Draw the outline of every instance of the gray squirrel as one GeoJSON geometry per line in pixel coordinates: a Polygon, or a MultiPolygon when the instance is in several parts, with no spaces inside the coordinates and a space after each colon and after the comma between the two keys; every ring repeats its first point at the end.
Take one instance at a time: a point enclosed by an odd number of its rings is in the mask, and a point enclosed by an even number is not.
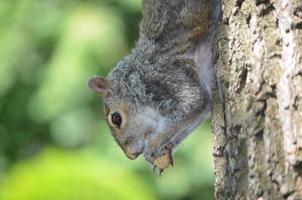
{"type": "Polygon", "coordinates": [[[143,18],[140,25],[140,36],[135,48],[126,57],[122,59],[106,78],[98,76],[91,77],[88,81],[88,87],[94,91],[102,95],[108,124],[113,136],[128,158],[135,159],[142,153],[145,159],[161,172],[170,164],[173,165],[173,153],[175,149],[195,128],[205,120],[211,111],[212,91],[215,84],[215,76],[213,62],[211,23],[213,23],[214,1],[210,0],[143,0],[143,18]]]}

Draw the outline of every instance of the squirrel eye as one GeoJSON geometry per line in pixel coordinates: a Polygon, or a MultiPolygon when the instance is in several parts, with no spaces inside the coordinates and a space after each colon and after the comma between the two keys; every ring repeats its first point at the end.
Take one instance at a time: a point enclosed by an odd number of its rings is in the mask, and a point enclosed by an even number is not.
{"type": "Polygon", "coordinates": [[[112,124],[116,126],[117,128],[121,128],[120,127],[122,123],[122,119],[121,115],[117,112],[114,112],[111,116],[111,120],[112,124]]]}

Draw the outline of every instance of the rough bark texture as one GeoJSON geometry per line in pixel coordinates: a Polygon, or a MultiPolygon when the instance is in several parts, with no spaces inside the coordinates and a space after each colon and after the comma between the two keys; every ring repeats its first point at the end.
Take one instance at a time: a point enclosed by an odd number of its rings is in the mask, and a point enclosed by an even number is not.
{"type": "Polygon", "coordinates": [[[216,95],[213,113],[214,150],[216,181],[216,199],[222,200],[231,199],[252,199],[264,200],[293,199],[302,200],[302,0],[222,0],[222,19],[219,26],[220,34],[218,40],[219,57],[217,63],[217,75],[219,90],[216,95]]]}

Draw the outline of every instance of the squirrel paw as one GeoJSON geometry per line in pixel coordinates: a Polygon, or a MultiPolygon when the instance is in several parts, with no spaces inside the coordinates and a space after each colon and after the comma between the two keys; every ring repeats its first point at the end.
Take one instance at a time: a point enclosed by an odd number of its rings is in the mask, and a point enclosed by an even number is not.
{"type": "Polygon", "coordinates": [[[149,142],[143,152],[145,160],[149,162],[151,164],[154,171],[155,171],[157,168],[160,175],[164,170],[165,169],[169,167],[169,165],[173,166],[173,165],[172,144],[169,143],[165,145],[162,145],[161,147],[156,143],[149,142]]]}
{"type": "Polygon", "coordinates": [[[144,149],[143,153],[145,160],[149,162],[150,164],[154,164],[153,163],[155,159],[160,157],[164,155],[165,152],[172,148],[167,148],[170,146],[168,145],[162,145],[161,143],[155,142],[151,140],[147,143],[147,145],[144,149]]]}
{"type": "Polygon", "coordinates": [[[173,166],[173,157],[171,151],[167,151],[167,152],[162,155],[162,156],[155,159],[153,165],[153,171],[158,171],[158,172],[161,177],[162,172],[167,168],[169,167],[169,165],[173,166]]]}
{"type": "Polygon", "coordinates": [[[144,149],[143,153],[145,160],[149,162],[151,164],[153,164],[156,158],[160,157],[162,156],[164,152],[163,151],[162,152],[160,147],[163,146],[159,143],[151,140],[149,142],[148,140],[146,147],[144,149]]]}
{"type": "Polygon", "coordinates": [[[156,158],[153,163],[155,166],[161,170],[163,170],[169,167],[169,165],[173,166],[173,158],[172,151],[167,149],[163,154],[162,156],[156,158]]]}
{"type": "MultiPolygon", "coordinates": [[[[161,156],[153,157],[152,155],[152,160],[153,160],[151,164],[152,164],[152,167],[153,171],[158,171],[159,175],[161,175],[163,171],[171,165],[173,168],[173,159],[172,150],[167,148],[163,148],[163,151],[161,156]]],[[[149,160],[148,160],[149,162],[151,161],[149,160]]]]}

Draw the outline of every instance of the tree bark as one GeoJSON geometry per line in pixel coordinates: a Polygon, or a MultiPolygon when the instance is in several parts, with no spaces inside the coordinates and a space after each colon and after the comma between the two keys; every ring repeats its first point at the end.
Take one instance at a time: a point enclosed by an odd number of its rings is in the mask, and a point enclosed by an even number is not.
{"type": "Polygon", "coordinates": [[[218,89],[215,96],[212,118],[212,124],[214,136],[214,156],[216,180],[216,199],[221,200],[245,199],[272,200],[284,199],[293,200],[302,200],[302,0],[222,0],[222,18],[218,28],[220,33],[217,42],[218,53],[217,72],[218,89]]]}

